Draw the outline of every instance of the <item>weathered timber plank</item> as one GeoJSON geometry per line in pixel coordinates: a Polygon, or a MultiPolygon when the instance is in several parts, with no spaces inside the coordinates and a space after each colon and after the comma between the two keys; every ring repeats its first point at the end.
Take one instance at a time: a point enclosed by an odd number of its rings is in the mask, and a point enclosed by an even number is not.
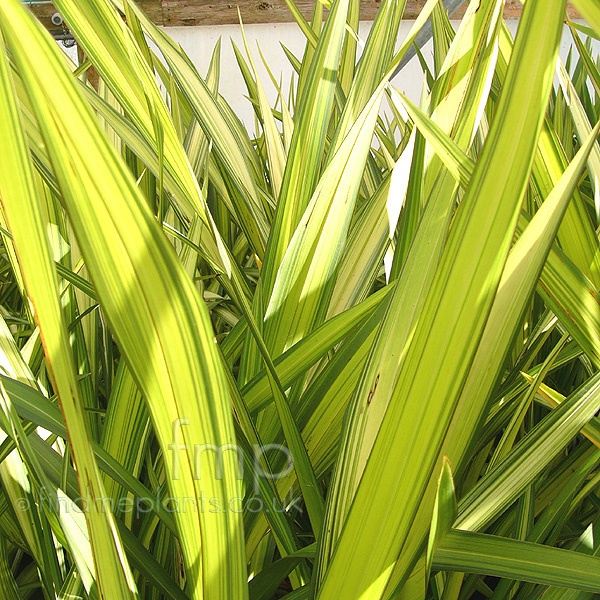
{"type": "MultiPolygon", "coordinates": [[[[61,28],[54,25],[51,21],[51,17],[57,12],[55,7],[51,4],[47,3],[41,4],[33,2],[31,4],[24,2],[30,8],[33,13],[50,32],[55,33],[60,32],[61,28]]],[[[138,0],[139,5],[153,22],[159,25],[163,25],[163,9],[161,4],[161,0],[138,0]]]]}
{"type": "MultiPolygon", "coordinates": [[[[238,6],[242,20],[245,24],[258,23],[276,23],[291,22],[293,18],[284,0],[182,0],[162,0],[164,22],[166,26],[194,26],[232,24],[238,24],[238,6]]],[[[314,2],[310,0],[298,0],[296,3],[299,9],[307,19],[311,16],[314,2]]]]}
{"type": "MultiPolygon", "coordinates": [[[[234,24],[238,23],[238,5],[244,23],[276,23],[291,22],[293,18],[284,0],[140,0],[139,4],[155,24],[167,26],[192,26],[234,24]]],[[[31,3],[30,7],[46,28],[54,32],[61,30],[52,24],[50,18],[56,11],[52,5],[31,3]]],[[[367,21],[374,20],[382,0],[362,0],[361,5],[361,19],[367,21]]],[[[404,16],[405,19],[413,19],[417,17],[426,0],[408,0],[404,16]]],[[[523,10],[520,0],[507,0],[504,13],[505,18],[518,18],[523,10]]],[[[307,19],[311,17],[315,0],[296,0],[296,4],[307,19]]],[[[580,18],[578,12],[569,5],[568,12],[570,18],[580,18]]],[[[454,16],[459,19],[464,13],[467,3],[454,16]]]]}
{"type": "MultiPolygon", "coordinates": [[[[237,9],[238,5],[244,23],[269,23],[288,22],[292,20],[291,14],[284,0],[162,0],[164,19],[164,24],[168,26],[187,26],[233,24],[238,22],[237,9]]],[[[380,6],[380,0],[362,0],[361,5],[361,20],[370,21],[374,19],[380,6]]],[[[425,4],[425,0],[408,0],[404,15],[404,19],[412,19],[416,18],[425,4]]],[[[522,5],[520,0],[507,0],[504,14],[505,18],[517,18],[521,15],[522,5]]],[[[312,0],[297,0],[296,4],[306,18],[310,18],[314,4],[312,0]]],[[[466,2],[460,10],[455,14],[456,19],[463,16],[467,5],[466,2]]],[[[575,10],[569,7],[569,15],[572,19],[580,17],[575,10]]]]}

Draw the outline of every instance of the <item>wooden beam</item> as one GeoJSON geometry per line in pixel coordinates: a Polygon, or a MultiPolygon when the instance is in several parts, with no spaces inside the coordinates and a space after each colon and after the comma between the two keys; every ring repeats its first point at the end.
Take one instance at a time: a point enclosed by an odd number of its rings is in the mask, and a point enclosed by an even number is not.
{"type": "MultiPolygon", "coordinates": [[[[30,8],[33,13],[50,32],[54,34],[62,32],[62,28],[56,26],[52,23],[51,18],[57,11],[53,4],[46,2],[42,3],[25,1],[24,4],[30,8]]],[[[161,4],[161,0],[138,0],[139,5],[153,22],[159,25],[164,25],[163,18],[163,9],[161,4]]]]}
{"type": "MultiPolygon", "coordinates": [[[[244,23],[273,23],[288,22],[292,20],[291,14],[284,0],[162,0],[163,12],[163,21],[166,26],[187,26],[234,24],[238,24],[237,9],[238,5],[244,23]]],[[[361,5],[361,20],[366,21],[374,20],[382,0],[362,0],[361,5]]],[[[404,15],[404,19],[415,19],[425,4],[425,0],[408,0],[404,15]]],[[[518,0],[507,0],[504,13],[505,18],[519,18],[522,10],[522,3],[518,0]]],[[[311,16],[314,4],[312,0],[297,0],[296,4],[302,13],[308,20],[311,16]]],[[[455,13],[455,18],[462,18],[467,6],[467,2],[455,13]]],[[[573,8],[569,7],[569,18],[579,18],[578,14],[573,8]]]]}
{"type": "MultiPolygon", "coordinates": [[[[285,0],[139,0],[140,5],[153,22],[165,26],[206,26],[232,24],[238,24],[237,6],[239,8],[244,23],[282,23],[294,21],[285,0]]],[[[36,15],[49,30],[55,32],[61,30],[51,23],[51,16],[57,11],[52,5],[31,3],[31,8],[36,15]]],[[[361,20],[372,21],[376,15],[382,0],[362,0],[361,5],[361,20]]],[[[404,15],[404,19],[413,19],[417,17],[425,3],[425,0],[408,0],[404,15]]],[[[504,18],[519,18],[523,6],[519,0],[506,0],[504,18]]],[[[306,18],[310,20],[315,0],[296,0],[297,6],[306,18]]],[[[575,9],[569,5],[568,12],[569,18],[581,18],[575,9]]],[[[464,13],[467,5],[466,1],[462,8],[455,14],[455,18],[460,18],[464,13]]]]}

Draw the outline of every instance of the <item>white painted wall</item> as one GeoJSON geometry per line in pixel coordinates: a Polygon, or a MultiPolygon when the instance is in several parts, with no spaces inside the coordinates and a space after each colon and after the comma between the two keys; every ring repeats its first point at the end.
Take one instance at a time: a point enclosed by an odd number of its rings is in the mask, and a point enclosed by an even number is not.
{"type": "MultiPolygon", "coordinates": [[[[166,28],[167,33],[181,45],[199,69],[200,73],[204,75],[208,67],[213,49],[219,38],[221,38],[221,76],[220,91],[243,121],[250,131],[254,131],[254,116],[249,101],[244,97],[246,89],[235,59],[230,40],[234,41],[239,48],[244,49],[239,26],[228,25],[207,27],[174,27],[166,28]]],[[[268,64],[275,77],[282,80],[285,92],[288,92],[292,69],[280,45],[281,42],[300,59],[304,48],[304,36],[295,24],[289,24],[268,24],[246,25],[245,30],[251,51],[260,73],[260,78],[272,103],[276,100],[276,91],[273,87],[256,48],[257,41],[268,64]]],[[[414,101],[419,100],[423,82],[423,74],[417,58],[414,58],[393,81],[394,85],[414,101]]],[[[564,61],[572,41],[568,28],[565,25],[560,54],[564,61]]],[[[398,47],[413,25],[409,20],[401,24],[398,47]]],[[[372,24],[371,22],[360,23],[359,34],[364,41],[372,24]]],[[[518,26],[518,20],[509,20],[508,25],[514,36],[518,26]]],[[[432,56],[432,47],[430,43],[425,49],[424,55],[429,61],[432,56]]],[[[460,21],[452,21],[456,30],[460,21]]]]}
{"type": "MultiPolygon", "coordinates": [[[[243,42],[239,25],[234,25],[220,26],[192,27],[173,27],[165,28],[166,32],[183,47],[202,75],[206,73],[214,47],[221,38],[221,70],[220,91],[247,127],[250,132],[254,132],[254,114],[249,101],[245,98],[246,88],[238,67],[231,44],[232,39],[238,47],[243,50],[243,42]]],[[[264,67],[257,49],[257,42],[273,74],[283,85],[284,95],[286,99],[293,71],[286,56],[281,47],[281,42],[300,59],[305,45],[304,37],[297,25],[290,23],[285,24],[258,24],[245,26],[246,36],[264,87],[272,104],[276,101],[276,91],[264,67]]],[[[423,84],[423,74],[418,61],[415,57],[392,82],[401,91],[414,101],[418,102],[423,84]]],[[[571,34],[565,25],[559,56],[564,60],[572,43],[571,34]]],[[[399,46],[412,26],[413,21],[406,21],[401,24],[397,46],[399,46]]],[[[365,41],[372,23],[371,22],[361,22],[358,35],[365,41]]],[[[432,47],[431,43],[424,48],[424,55],[431,65],[432,47]]],[[[514,36],[518,27],[518,20],[509,20],[507,23],[514,36]]],[[[68,49],[69,55],[76,61],[76,48],[68,49]]],[[[600,53],[600,43],[595,43],[595,51],[600,53]]],[[[454,28],[458,28],[460,21],[452,21],[454,28]]]]}

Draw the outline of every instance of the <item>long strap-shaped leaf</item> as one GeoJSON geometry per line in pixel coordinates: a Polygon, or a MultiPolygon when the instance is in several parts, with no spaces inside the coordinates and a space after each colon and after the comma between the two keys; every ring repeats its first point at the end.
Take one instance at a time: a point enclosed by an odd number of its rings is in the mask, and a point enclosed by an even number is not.
{"type": "Polygon", "coordinates": [[[182,186],[187,195],[187,201],[203,215],[204,209],[200,204],[199,194],[190,168],[179,144],[174,126],[168,116],[168,110],[161,97],[158,85],[141,51],[136,45],[133,36],[108,2],[97,2],[92,5],[86,0],[57,0],[56,6],[75,33],[78,42],[92,60],[95,66],[126,112],[129,120],[133,122],[146,141],[153,146],[157,154],[160,150],[152,120],[153,112],[163,123],[163,147],[167,168],[182,186]]]}
{"type": "Polygon", "coordinates": [[[333,277],[341,258],[365,163],[369,150],[383,89],[383,83],[367,104],[325,172],[291,240],[280,265],[270,301],[265,316],[265,337],[276,356],[306,335],[324,319],[332,290],[333,277]]]}
{"type": "MultiPolygon", "coordinates": [[[[332,559],[317,597],[378,598],[390,577],[392,565],[402,550],[422,495],[438,458],[443,438],[486,321],[510,245],[527,183],[552,81],[565,3],[560,0],[550,3],[530,2],[526,4],[504,88],[498,104],[491,130],[460,208],[418,326],[402,360],[398,380],[332,559]]],[[[378,382],[377,378],[370,383],[374,391],[378,382]]]]}
{"type": "Polygon", "coordinates": [[[598,394],[600,390],[600,375],[596,373],[548,415],[493,469],[480,480],[460,502],[458,516],[454,526],[461,529],[479,530],[489,523],[512,503],[534,479],[566,446],[571,440],[593,417],[600,405],[598,394]]]}
{"type": "MultiPolygon", "coordinates": [[[[330,496],[337,506],[337,514],[327,530],[333,541],[337,538],[376,435],[398,376],[398,352],[412,336],[412,332],[420,317],[446,239],[448,222],[454,210],[456,185],[449,173],[442,171],[439,161],[430,161],[427,174],[433,183],[430,190],[424,193],[427,202],[402,269],[378,342],[365,367],[364,373],[357,387],[341,449],[345,470],[338,472],[330,489],[330,496]]],[[[448,76],[443,79],[448,96],[444,101],[452,118],[441,121],[444,127],[455,136],[465,148],[469,146],[474,125],[477,121],[477,108],[487,94],[483,91],[490,67],[490,50],[497,19],[491,18],[498,8],[495,0],[488,0],[474,16],[473,7],[469,9],[470,19],[462,26],[447,60],[448,76]],[[453,49],[460,40],[473,47],[468,52],[453,49]],[[461,82],[466,79],[469,85],[464,86],[461,82]],[[457,72],[456,81],[452,75],[453,71],[457,72]],[[455,60],[459,65],[452,66],[455,60]]],[[[328,554],[330,541],[324,541],[319,549],[323,555],[328,554]]],[[[392,88],[391,99],[395,101],[397,92],[392,88]]]]}
{"type": "MultiPolygon", "coordinates": [[[[296,379],[300,377],[328,351],[330,350],[372,313],[389,294],[394,286],[386,286],[360,303],[327,321],[317,329],[305,337],[274,361],[281,383],[286,387],[296,379]]],[[[270,400],[270,389],[264,369],[241,390],[250,412],[255,413],[263,409],[270,400]]]]}
{"type": "MultiPolygon", "coordinates": [[[[57,0],[57,5],[75,32],[78,42],[92,58],[96,67],[126,111],[128,117],[135,125],[151,152],[155,151],[157,162],[163,157],[167,183],[175,182],[174,189],[181,192],[176,198],[185,203],[189,217],[196,213],[207,226],[211,234],[203,234],[202,246],[218,265],[243,287],[241,276],[223,244],[183,149],[179,141],[167,108],[154,76],[128,28],[124,25],[111,4],[105,0],[90,3],[86,0],[57,0]],[[161,124],[163,143],[158,143],[155,125],[157,117],[161,124]]],[[[256,199],[253,205],[259,211],[251,219],[245,212],[240,219],[242,225],[253,226],[261,222],[266,232],[265,217],[258,208],[258,191],[242,196],[256,199]]],[[[248,239],[256,245],[258,255],[262,256],[263,243],[257,230],[246,231],[248,239]]],[[[245,173],[245,164],[238,161],[239,173],[245,173]]],[[[248,173],[245,185],[252,185],[251,177],[248,173]]],[[[223,132],[227,131],[224,125],[217,130],[223,132]]],[[[237,147],[225,154],[233,154],[237,147]]],[[[244,207],[240,205],[239,210],[244,211],[244,207]]]]}
{"type": "MultiPolygon", "coordinates": [[[[538,291],[550,309],[557,315],[564,326],[595,366],[600,365],[600,310],[597,294],[592,283],[572,262],[558,245],[554,244],[546,263],[538,284],[538,291]]],[[[419,109],[404,97],[403,104],[423,134],[432,145],[446,167],[464,188],[468,185],[474,165],[473,161],[466,155],[419,109]]],[[[522,233],[529,221],[529,217],[522,212],[517,228],[517,233],[522,233]]]]}
{"type": "Polygon", "coordinates": [[[574,588],[599,593],[600,589],[600,561],[597,557],[533,543],[477,533],[451,530],[447,534],[434,556],[433,563],[434,568],[442,570],[474,572],[527,581],[574,588]]]}
{"type": "MultiPolygon", "coordinates": [[[[44,541],[40,534],[43,526],[40,522],[44,517],[42,507],[31,514],[20,511],[15,511],[15,519],[21,529],[23,538],[39,571],[41,583],[47,594],[52,595],[54,586],[59,585],[60,577],[58,564],[51,554],[44,552],[44,541]],[[38,519],[35,512],[40,512],[38,519]]],[[[22,456],[16,451],[7,455],[0,460],[0,476],[4,492],[7,498],[13,506],[18,506],[22,503],[36,503],[36,495],[31,479],[22,456]]],[[[4,319],[0,317],[0,370],[35,386],[35,379],[28,366],[23,359],[10,330],[4,319]]],[[[14,440],[0,431],[0,439],[3,439],[2,447],[9,443],[14,447],[14,440]]]]}
{"type": "Polygon", "coordinates": [[[52,39],[45,35],[15,0],[0,4],[1,23],[38,117],[68,213],[100,301],[113,332],[148,405],[165,460],[169,490],[174,502],[186,502],[184,510],[175,511],[191,598],[200,599],[246,598],[247,591],[242,527],[239,513],[229,509],[231,501],[241,497],[235,453],[221,451],[235,441],[226,384],[207,311],[136,186],[127,168],[103,136],[91,112],[83,100],[52,39]],[[195,445],[215,447],[222,452],[204,453],[201,477],[194,463],[195,445]],[[203,499],[212,498],[222,510],[212,513],[203,506],[203,499]]]}
{"type": "Polygon", "coordinates": [[[21,596],[18,590],[16,582],[10,568],[9,556],[7,550],[7,543],[5,538],[0,538],[0,587],[5,595],[6,600],[20,600],[21,596]]]}
{"type": "Polygon", "coordinates": [[[394,50],[400,24],[407,0],[385,0],[381,5],[369,34],[362,53],[352,85],[347,97],[346,102],[329,151],[329,160],[334,155],[360,113],[379,84],[381,79],[388,69],[394,50]]]}
{"type": "MultiPolygon", "coordinates": [[[[511,250],[482,336],[444,441],[442,452],[460,472],[473,444],[473,432],[477,431],[487,411],[489,403],[486,399],[501,375],[507,353],[512,343],[528,299],[531,295],[560,222],[596,137],[597,127],[557,185],[511,250]]],[[[428,502],[423,502],[413,522],[412,528],[416,531],[425,528],[430,519],[432,496],[435,481],[432,477],[429,483],[428,502]]],[[[416,535],[411,542],[418,548],[421,541],[416,535]]],[[[400,560],[397,567],[398,575],[402,576],[400,560]]]]}
{"type": "MultiPolygon", "coordinates": [[[[175,79],[188,101],[199,123],[206,134],[213,142],[215,151],[227,172],[228,179],[238,192],[240,202],[235,205],[240,224],[258,256],[262,259],[268,231],[268,222],[261,203],[260,193],[255,178],[256,165],[252,161],[256,162],[250,141],[245,131],[237,127],[218,99],[178,45],[154,25],[135,3],[124,0],[117,0],[115,4],[122,8],[127,1],[132,12],[137,16],[145,32],[161,51],[170,68],[175,79]]],[[[74,14],[83,25],[91,17],[80,11],[74,14]]],[[[119,68],[127,65],[127,57],[120,54],[119,68]]],[[[115,70],[111,70],[108,73],[109,77],[115,70]]],[[[91,37],[88,43],[96,41],[91,37]]],[[[108,47],[114,52],[114,45],[108,47]]],[[[90,0],[77,0],[82,3],[90,0]]],[[[89,3],[89,8],[96,3],[89,3]]],[[[67,0],[70,5],[73,0],[67,0]]],[[[80,35],[87,30],[83,29],[80,35]]],[[[117,16],[112,14],[113,19],[117,16]]]]}
{"type": "Polygon", "coordinates": [[[588,0],[573,0],[573,4],[581,14],[595,30],[596,34],[600,35],[600,7],[597,2],[591,2],[588,0]]]}
{"type": "MultiPolygon", "coordinates": [[[[19,415],[30,422],[43,428],[58,436],[67,438],[67,434],[60,411],[52,402],[35,389],[18,381],[6,376],[0,376],[1,383],[5,388],[19,415]]],[[[96,442],[92,440],[91,445],[97,464],[102,471],[131,494],[149,503],[153,501],[153,495],[150,490],[128,472],[109,454],[96,442]]],[[[151,508],[171,532],[176,535],[177,531],[173,517],[170,511],[166,509],[162,502],[155,502],[151,508]]],[[[3,442],[0,458],[4,457],[4,447],[9,452],[14,446],[14,442],[8,447],[7,442],[3,442]]]]}
{"type": "MultiPolygon", "coordinates": [[[[106,496],[90,446],[81,397],[79,392],[72,353],[68,342],[67,331],[61,307],[57,280],[47,236],[46,224],[37,192],[10,79],[8,63],[2,47],[0,54],[0,149],[6,160],[0,173],[0,195],[9,224],[30,300],[38,323],[55,389],[59,397],[67,425],[74,459],[79,476],[80,491],[86,507],[85,514],[96,565],[97,581],[101,597],[137,598],[136,587],[118,535],[112,514],[103,511],[100,500],[106,496]]],[[[18,14],[26,17],[25,12],[19,7],[18,14]]],[[[29,27],[36,25],[29,19],[29,27]]],[[[6,34],[10,42],[10,30],[6,34]]]]}
{"type": "Polygon", "coordinates": [[[267,248],[262,277],[265,304],[269,301],[280,264],[301,218],[311,199],[319,178],[326,133],[333,101],[336,82],[335,73],[338,65],[345,28],[348,0],[336,0],[333,4],[317,46],[299,102],[299,107],[295,119],[295,126],[282,183],[280,198],[267,248]]]}
{"type": "MultiPolygon", "coordinates": [[[[394,77],[416,56],[416,49],[422,49],[432,37],[432,25],[430,20],[428,19],[427,23],[419,32],[414,41],[414,43],[402,57],[401,61],[395,69],[392,77],[394,77]]],[[[461,0],[444,0],[443,3],[444,9],[447,10],[449,15],[452,16],[464,2],[461,0]]]]}

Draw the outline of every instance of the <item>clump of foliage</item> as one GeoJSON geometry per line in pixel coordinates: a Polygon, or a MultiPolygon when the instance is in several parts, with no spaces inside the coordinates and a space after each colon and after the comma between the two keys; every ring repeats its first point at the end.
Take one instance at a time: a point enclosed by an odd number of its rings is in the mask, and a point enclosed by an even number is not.
{"type": "Polygon", "coordinates": [[[130,0],[54,0],[87,60],[74,66],[18,0],[0,0],[0,232],[2,247],[0,342],[0,588],[3,598],[268,600],[273,597],[320,600],[589,598],[600,591],[600,423],[595,413],[600,409],[600,150],[598,144],[600,69],[587,39],[600,35],[600,10],[585,0],[574,1],[589,25],[569,23],[578,54],[564,65],[556,59],[565,15],[565,0],[528,0],[514,41],[502,17],[502,0],[473,0],[456,31],[439,1],[429,0],[399,50],[395,45],[406,1],[384,0],[362,51],[358,51],[358,0],[317,3],[310,23],[289,3],[307,41],[303,57],[287,54],[296,73],[291,94],[270,105],[249,47],[234,49],[256,116],[258,134],[251,136],[219,93],[220,46],[203,78],[181,49],[130,0]],[[428,16],[433,36],[433,69],[422,60],[425,87],[418,107],[388,83],[423,37],[428,16]],[[91,67],[100,75],[96,87],[85,76],[91,67]]]}

